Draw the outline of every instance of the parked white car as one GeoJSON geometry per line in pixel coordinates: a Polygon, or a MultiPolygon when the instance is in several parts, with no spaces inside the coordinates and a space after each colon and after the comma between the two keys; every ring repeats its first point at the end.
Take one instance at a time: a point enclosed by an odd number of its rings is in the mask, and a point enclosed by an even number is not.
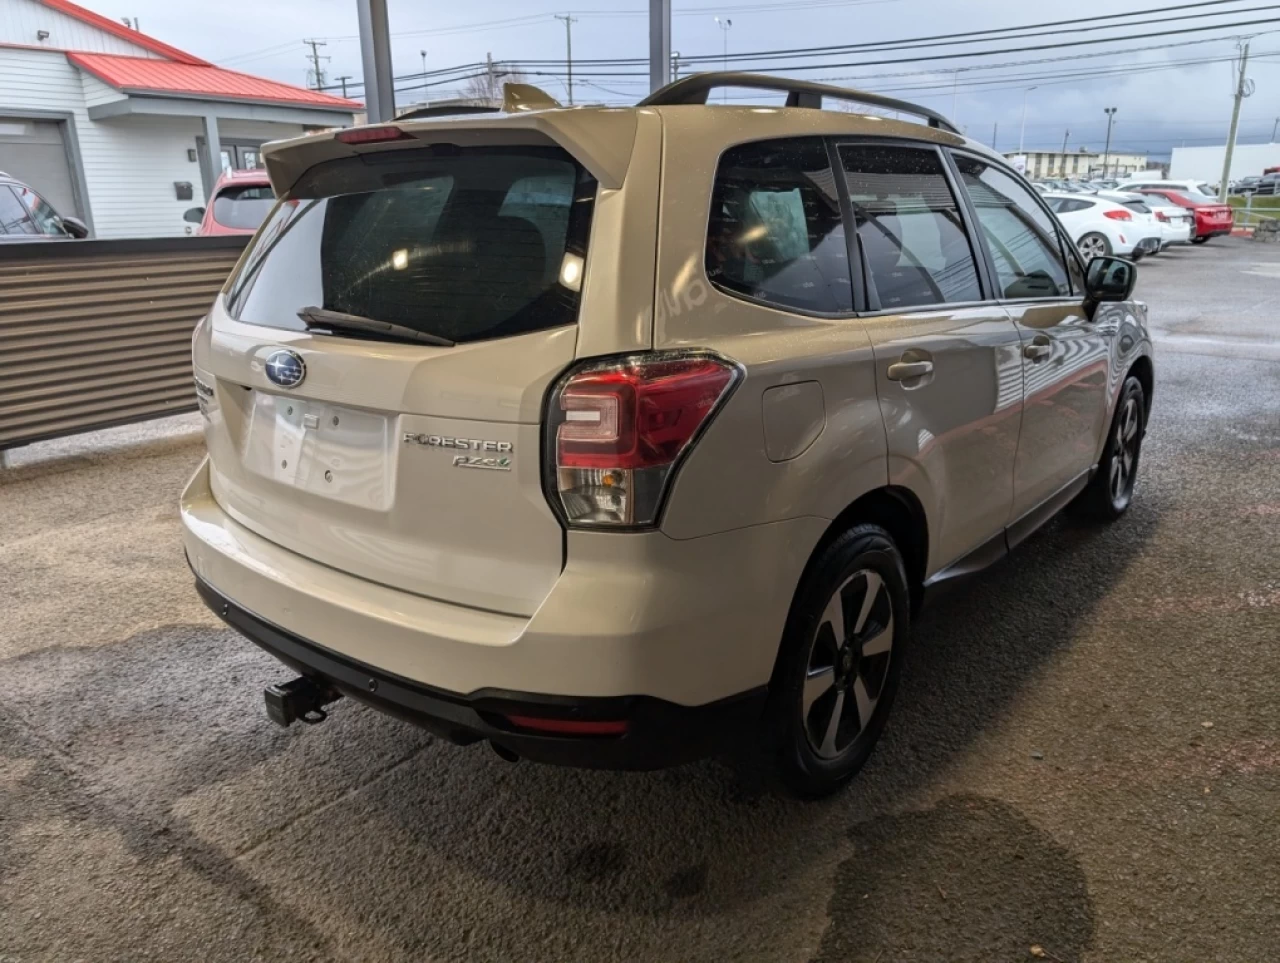
{"type": "Polygon", "coordinates": [[[1155,194],[1143,194],[1115,191],[1100,191],[1097,196],[1123,205],[1135,213],[1154,217],[1162,234],[1162,250],[1174,244],[1188,244],[1195,235],[1195,216],[1191,210],[1180,207],[1162,196],[1155,194]]]}
{"type": "Polygon", "coordinates": [[[1115,186],[1114,191],[1131,191],[1141,188],[1158,188],[1181,191],[1195,195],[1202,195],[1212,198],[1217,198],[1217,191],[1212,185],[1204,181],[1189,179],[1170,180],[1156,177],[1146,178],[1140,175],[1131,175],[1115,186]]]}
{"type": "Polygon", "coordinates": [[[1104,255],[1116,255],[1138,260],[1147,255],[1158,253],[1163,245],[1163,233],[1157,220],[1150,214],[1140,214],[1121,204],[1095,195],[1051,193],[1044,195],[1044,199],[1070,233],[1073,240],[1085,260],[1104,255]]]}

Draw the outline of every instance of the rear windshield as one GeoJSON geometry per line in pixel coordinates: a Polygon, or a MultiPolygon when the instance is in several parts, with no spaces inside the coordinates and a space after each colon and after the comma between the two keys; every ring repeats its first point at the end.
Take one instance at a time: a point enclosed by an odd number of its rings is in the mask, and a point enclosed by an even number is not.
{"type": "Polygon", "coordinates": [[[223,188],[215,197],[213,207],[213,216],[215,221],[224,227],[248,230],[256,230],[270,212],[275,202],[275,195],[269,185],[240,185],[223,188]]]}
{"type": "Polygon", "coordinates": [[[570,155],[557,147],[435,147],[378,152],[320,165],[310,170],[264,225],[229,294],[228,309],[239,321],[282,328],[304,329],[298,310],[310,306],[404,326],[459,343],[508,336],[576,322],[596,182],[570,155]]]}
{"type": "Polygon", "coordinates": [[[1144,203],[1140,201],[1125,201],[1122,205],[1138,213],[1151,213],[1151,209],[1144,203]]]}

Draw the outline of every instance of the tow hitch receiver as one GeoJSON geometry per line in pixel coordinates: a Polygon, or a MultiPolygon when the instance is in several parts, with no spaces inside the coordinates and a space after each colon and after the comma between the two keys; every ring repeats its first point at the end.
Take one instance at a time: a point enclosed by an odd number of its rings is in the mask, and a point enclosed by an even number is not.
{"type": "Polygon", "coordinates": [[[341,698],[341,694],[331,689],[319,685],[304,676],[283,684],[270,686],[263,690],[267,713],[271,720],[281,726],[287,727],[297,719],[309,724],[318,724],[328,717],[323,707],[341,698]]]}

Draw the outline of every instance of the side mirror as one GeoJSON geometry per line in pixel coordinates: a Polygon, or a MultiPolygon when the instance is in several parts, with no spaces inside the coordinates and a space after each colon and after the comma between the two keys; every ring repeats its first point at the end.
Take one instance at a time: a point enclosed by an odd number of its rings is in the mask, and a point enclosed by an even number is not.
{"type": "Polygon", "coordinates": [[[69,216],[63,216],[61,221],[64,228],[71,237],[78,239],[82,239],[88,237],[89,233],[89,228],[83,221],[77,218],[69,216]]]}
{"type": "Polygon", "coordinates": [[[1123,301],[1129,299],[1136,282],[1136,266],[1131,262],[1122,258],[1111,256],[1099,256],[1091,259],[1087,267],[1085,282],[1087,300],[1094,303],[1123,301]]]}
{"type": "Polygon", "coordinates": [[[183,220],[190,223],[197,224],[201,223],[205,214],[205,208],[201,207],[194,207],[186,210],[183,215],[183,220]]]}

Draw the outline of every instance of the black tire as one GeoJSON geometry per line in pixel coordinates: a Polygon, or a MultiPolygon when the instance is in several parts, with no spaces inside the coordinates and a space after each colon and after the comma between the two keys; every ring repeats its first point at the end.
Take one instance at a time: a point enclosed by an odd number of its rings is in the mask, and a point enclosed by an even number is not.
{"type": "Polygon", "coordinates": [[[1096,232],[1091,232],[1084,235],[1076,242],[1078,250],[1086,262],[1094,256],[1108,256],[1114,253],[1110,242],[1106,235],[1096,232]]]}
{"type": "Polygon", "coordinates": [[[864,766],[881,734],[895,695],[910,629],[910,603],[903,560],[890,535],[877,525],[861,524],[850,529],[821,551],[810,568],[793,604],[780,650],[768,720],[780,779],[791,792],[808,799],[836,792],[864,766]],[[832,613],[844,624],[837,634],[832,613]],[[843,604],[833,606],[838,590],[843,604]]]}
{"type": "Polygon", "coordinates": [[[1200,245],[1205,244],[1210,240],[1210,236],[1196,236],[1191,238],[1191,243],[1200,245]]]}
{"type": "Polygon", "coordinates": [[[1144,390],[1138,379],[1130,374],[1122,387],[1098,470],[1072,506],[1080,513],[1099,521],[1110,522],[1120,518],[1127,510],[1132,501],[1146,421],[1146,402],[1144,390]]]}

